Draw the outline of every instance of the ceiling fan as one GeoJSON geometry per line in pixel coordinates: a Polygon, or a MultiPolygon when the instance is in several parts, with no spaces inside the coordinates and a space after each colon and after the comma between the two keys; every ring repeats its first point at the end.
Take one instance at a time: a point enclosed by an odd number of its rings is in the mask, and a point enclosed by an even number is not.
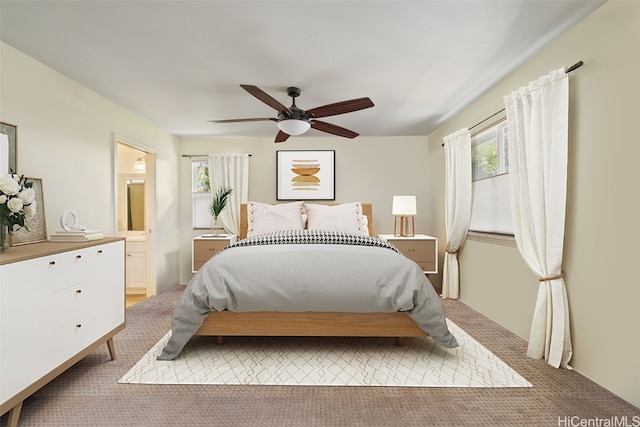
{"type": "Polygon", "coordinates": [[[250,118],[240,119],[210,120],[211,123],[226,123],[260,121],[273,121],[277,123],[279,131],[275,139],[276,143],[285,141],[292,135],[299,135],[311,128],[324,132],[347,138],[356,138],[359,134],[339,126],[318,120],[320,118],[342,114],[369,108],[374,106],[373,102],[367,97],[354,99],[321,106],[306,111],[297,107],[294,99],[300,95],[301,91],[298,87],[288,87],[287,92],[292,99],[292,106],[288,108],[256,86],[250,85],[239,85],[245,90],[258,99],[278,111],[277,118],[250,118]]]}

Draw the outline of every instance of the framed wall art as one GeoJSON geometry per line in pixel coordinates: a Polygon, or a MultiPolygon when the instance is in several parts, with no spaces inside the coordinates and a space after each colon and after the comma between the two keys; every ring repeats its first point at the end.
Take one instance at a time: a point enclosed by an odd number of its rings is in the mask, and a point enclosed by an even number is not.
{"type": "Polygon", "coordinates": [[[47,240],[47,234],[45,221],[45,217],[43,193],[42,179],[38,178],[27,178],[28,181],[33,183],[33,188],[35,192],[35,197],[36,207],[35,214],[31,217],[25,219],[25,224],[28,229],[22,228],[10,234],[10,246],[16,246],[34,243],[42,242],[47,240]]]}
{"type": "Polygon", "coordinates": [[[6,174],[12,171],[17,174],[17,127],[16,125],[0,121],[0,174],[6,174]]]}
{"type": "Polygon", "coordinates": [[[335,150],[321,150],[317,151],[309,150],[298,151],[292,150],[277,151],[277,189],[276,200],[335,200],[335,150]]]}

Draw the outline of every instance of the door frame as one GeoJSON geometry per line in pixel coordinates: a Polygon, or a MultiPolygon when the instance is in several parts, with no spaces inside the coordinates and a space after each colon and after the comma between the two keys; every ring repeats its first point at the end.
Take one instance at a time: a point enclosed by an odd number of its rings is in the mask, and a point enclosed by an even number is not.
{"type": "Polygon", "coordinates": [[[145,172],[146,187],[145,188],[145,218],[146,228],[145,232],[146,240],[146,274],[147,279],[146,294],[147,297],[153,296],[157,294],[156,242],[156,237],[157,211],[156,207],[157,199],[157,151],[150,147],[120,135],[114,133],[113,144],[112,162],[113,166],[112,176],[113,180],[113,198],[112,203],[113,211],[113,236],[119,236],[118,224],[119,208],[118,204],[119,198],[119,179],[118,156],[118,144],[122,144],[144,152],[146,165],[145,172]]]}

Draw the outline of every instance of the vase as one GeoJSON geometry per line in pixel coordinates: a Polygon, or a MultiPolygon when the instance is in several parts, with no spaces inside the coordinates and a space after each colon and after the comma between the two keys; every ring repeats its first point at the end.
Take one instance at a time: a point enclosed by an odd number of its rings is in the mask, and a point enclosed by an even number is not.
{"type": "Polygon", "coordinates": [[[210,229],[211,234],[224,234],[224,230],[219,224],[219,217],[215,216],[212,216],[211,223],[211,231],[210,229]]]}
{"type": "Polygon", "coordinates": [[[1,227],[0,225],[0,252],[3,252],[9,248],[9,237],[8,228],[6,225],[2,225],[1,227]]]}

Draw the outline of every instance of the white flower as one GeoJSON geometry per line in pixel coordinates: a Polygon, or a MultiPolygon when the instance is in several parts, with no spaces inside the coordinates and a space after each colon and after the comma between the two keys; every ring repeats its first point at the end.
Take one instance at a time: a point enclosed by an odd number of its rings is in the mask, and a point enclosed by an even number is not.
{"type": "Polygon", "coordinates": [[[7,206],[11,212],[15,213],[19,213],[23,209],[24,205],[23,201],[20,198],[16,197],[11,199],[7,202],[7,206]]]}
{"type": "Polygon", "coordinates": [[[31,218],[35,216],[36,212],[36,210],[37,202],[33,201],[31,204],[24,206],[24,211],[25,215],[27,218],[31,218]]]}
{"type": "Polygon", "coordinates": [[[32,184],[23,176],[19,176],[15,174],[0,175],[0,220],[2,224],[7,225],[10,233],[26,227],[25,219],[32,217],[36,214],[35,190],[31,188],[32,184]]]}
{"type": "Polygon", "coordinates": [[[6,195],[14,195],[18,194],[21,189],[20,185],[12,176],[8,175],[3,175],[5,176],[0,177],[0,191],[6,195]]]}
{"type": "Polygon", "coordinates": [[[32,188],[24,188],[18,195],[18,197],[23,201],[24,205],[28,205],[34,201],[35,199],[35,190],[32,188]]]}

